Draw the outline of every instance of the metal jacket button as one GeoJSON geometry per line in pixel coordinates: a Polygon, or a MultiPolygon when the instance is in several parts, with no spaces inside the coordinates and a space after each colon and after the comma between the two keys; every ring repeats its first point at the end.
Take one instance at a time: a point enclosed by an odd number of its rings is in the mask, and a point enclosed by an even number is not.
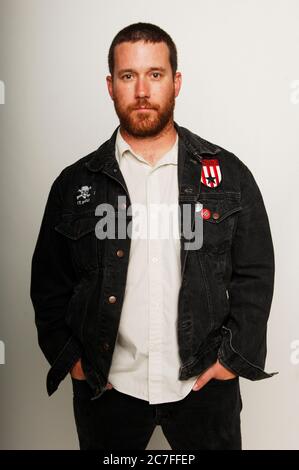
{"type": "Polygon", "coordinates": [[[119,258],[122,258],[124,255],[124,251],[120,249],[116,251],[116,253],[119,258]]]}
{"type": "Polygon", "coordinates": [[[184,192],[187,193],[193,193],[193,188],[192,187],[188,187],[184,189],[184,192]]]}
{"type": "Polygon", "coordinates": [[[212,215],[213,219],[217,220],[218,218],[219,220],[220,214],[218,212],[214,212],[212,215]]]}
{"type": "Polygon", "coordinates": [[[114,296],[110,296],[108,300],[109,300],[109,304],[110,302],[111,304],[116,302],[116,297],[114,296]]]}

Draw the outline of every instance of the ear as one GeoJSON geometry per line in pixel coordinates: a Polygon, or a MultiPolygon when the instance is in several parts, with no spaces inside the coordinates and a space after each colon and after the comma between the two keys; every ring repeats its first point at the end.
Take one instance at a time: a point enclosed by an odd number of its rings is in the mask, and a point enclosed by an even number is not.
{"type": "Polygon", "coordinates": [[[113,80],[111,75],[109,75],[106,77],[106,81],[108,89],[109,94],[112,100],[114,100],[113,87],[113,80]]]}
{"type": "Polygon", "coordinates": [[[182,83],[182,76],[180,72],[176,72],[174,79],[175,95],[176,98],[179,94],[182,83]]]}

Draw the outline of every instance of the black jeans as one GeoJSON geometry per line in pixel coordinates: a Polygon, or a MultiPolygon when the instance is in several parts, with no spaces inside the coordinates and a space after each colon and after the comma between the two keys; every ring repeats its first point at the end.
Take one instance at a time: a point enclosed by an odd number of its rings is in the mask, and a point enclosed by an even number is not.
{"type": "Polygon", "coordinates": [[[164,434],[172,450],[241,450],[240,414],[242,407],[242,402],[239,384],[239,377],[227,380],[212,379],[199,391],[191,390],[185,398],[179,401],[159,404],[151,404],[144,400],[136,398],[113,389],[105,391],[102,396],[94,400],[90,400],[93,391],[85,380],[72,379],[74,412],[79,441],[81,450],[89,449],[96,450],[145,450],[156,425],[161,425],[164,434]]]}

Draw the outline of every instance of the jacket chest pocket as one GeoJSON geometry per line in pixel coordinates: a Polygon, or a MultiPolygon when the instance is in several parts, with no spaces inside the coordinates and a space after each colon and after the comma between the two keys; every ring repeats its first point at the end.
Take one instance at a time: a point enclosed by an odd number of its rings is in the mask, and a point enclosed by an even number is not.
{"type": "Polygon", "coordinates": [[[222,253],[230,249],[235,226],[238,215],[242,209],[238,198],[214,197],[210,195],[204,197],[200,196],[199,201],[203,206],[199,215],[203,220],[203,242],[201,250],[203,252],[207,252],[222,253]]]}
{"type": "Polygon", "coordinates": [[[93,270],[99,267],[99,241],[96,236],[95,229],[98,219],[93,212],[78,215],[74,214],[67,214],[62,216],[62,221],[55,226],[55,230],[67,239],[74,265],[79,272],[84,271],[84,272],[93,270]]]}

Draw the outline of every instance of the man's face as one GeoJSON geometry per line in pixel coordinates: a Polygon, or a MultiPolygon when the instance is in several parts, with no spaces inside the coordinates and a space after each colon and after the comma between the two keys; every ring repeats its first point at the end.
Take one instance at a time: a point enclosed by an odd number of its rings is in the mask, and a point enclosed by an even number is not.
{"type": "Polygon", "coordinates": [[[117,45],[114,52],[114,77],[108,76],[107,81],[109,93],[114,102],[114,106],[120,122],[121,127],[134,137],[146,137],[158,135],[172,119],[175,105],[175,98],[179,93],[181,82],[181,75],[178,71],[173,78],[169,57],[169,51],[167,45],[163,42],[153,44],[148,42],[139,41],[134,43],[126,42],[117,45]]]}

